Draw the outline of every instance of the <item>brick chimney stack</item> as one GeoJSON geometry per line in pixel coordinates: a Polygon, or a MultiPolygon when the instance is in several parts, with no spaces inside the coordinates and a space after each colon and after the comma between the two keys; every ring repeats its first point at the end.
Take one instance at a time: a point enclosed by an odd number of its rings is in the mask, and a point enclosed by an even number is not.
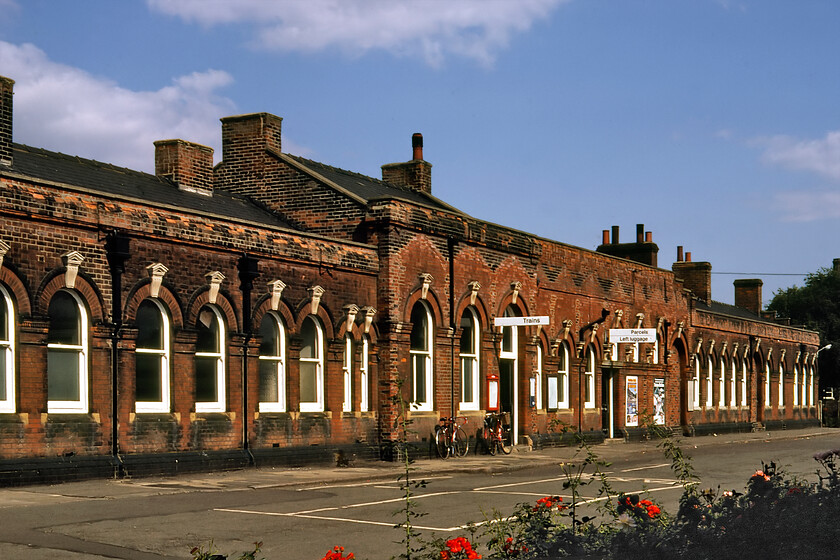
{"type": "Polygon", "coordinates": [[[658,246],[652,241],[652,232],[644,232],[644,224],[637,224],[637,234],[635,243],[619,243],[619,226],[616,225],[612,226],[612,239],[610,243],[608,230],[602,230],[602,243],[595,251],[630,260],[651,266],[657,267],[658,255],[658,246]]]}
{"type": "Polygon", "coordinates": [[[279,155],[281,151],[281,130],[282,118],[268,113],[255,113],[222,118],[222,160],[216,180],[216,187],[247,195],[256,195],[266,188],[266,172],[271,152],[279,155]]]}
{"type": "Polygon", "coordinates": [[[711,277],[712,265],[708,262],[691,262],[691,252],[686,252],[686,261],[675,262],[672,266],[672,270],[678,280],[682,280],[684,287],[694,293],[696,297],[706,302],[711,302],[711,277]]]}
{"type": "Polygon", "coordinates": [[[11,166],[13,162],[12,148],[13,98],[14,80],[0,76],[0,165],[7,166],[11,166]]]}
{"type": "Polygon", "coordinates": [[[423,138],[421,133],[415,133],[412,137],[413,158],[410,162],[386,164],[382,166],[382,180],[396,186],[407,187],[420,192],[431,194],[431,169],[432,165],[423,159],[423,138]]]}
{"type": "Polygon", "coordinates": [[[761,315],[762,307],[762,291],[763,281],[760,279],[738,279],[733,281],[735,292],[735,306],[748,310],[757,315],[761,315]]]}
{"type": "Polygon", "coordinates": [[[177,139],[155,141],[155,176],[169,178],[182,190],[202,194],[211,195],[213,188],[213,149],[206,146],[177,139]]]}

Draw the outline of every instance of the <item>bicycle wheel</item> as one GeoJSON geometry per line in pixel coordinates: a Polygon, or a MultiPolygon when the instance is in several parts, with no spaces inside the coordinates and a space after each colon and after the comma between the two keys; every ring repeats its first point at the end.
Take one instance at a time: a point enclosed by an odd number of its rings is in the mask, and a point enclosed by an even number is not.
{"type": "Polygon", "coordinates": [[[496,440],[493,432],[489,427],[485,427],[483,431],[482,438],[487,449],[490,455],[495,455],[497,450],[496,440]]]}
{"type": "Polygon", "coordinates": [[[468,439],[464,429],[458,426],[453,435],[453,452],[456,457],[463,457],[467,454],[468,448],[468,439]]]}
{"type": "Polygon", "coordinates": [[[502,450],[504,454],[510,454],[513,448],[512,441],[511,432],[509,428],[500,428],[499,439],[497,441],[499,446],[502,450]]]}
{"type": "Polygon", "coordinates": [[[436,429],[435,442],[436,452],[440,458],[445,459],[449,457],[449,440],[448,429],[445,427],[439,427],[436,429]]]}

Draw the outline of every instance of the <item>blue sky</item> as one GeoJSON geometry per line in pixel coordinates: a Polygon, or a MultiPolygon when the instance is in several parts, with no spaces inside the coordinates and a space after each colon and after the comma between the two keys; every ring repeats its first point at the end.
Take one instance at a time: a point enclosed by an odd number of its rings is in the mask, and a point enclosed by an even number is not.
{"type": "Polygon", "coordinates": [[[732,303],[734,278],[761,277],[767,303],[775,290],[804,282],[800,275],[830,265],[840,254],[840,37],[840,2],[751,0],[183,0],[111,1],[0,0],[0,74],[15,79],[15,141],[153,172],[153,140],[177,137],[213,146],[220,159],[220,117],[263,110],[283,117],[284,151],[376,177],[382,164],[411,159],[411,133],[424,133],[424,158],[433,164],[433,194],[476,217],[592,250],[601,242],[601,230],[621,225],[622,241],[631,241],[640,222],[660,247],[659,265],[669,269],[680,244],[697,260],[713,263],[713,299],[732,303]]]}

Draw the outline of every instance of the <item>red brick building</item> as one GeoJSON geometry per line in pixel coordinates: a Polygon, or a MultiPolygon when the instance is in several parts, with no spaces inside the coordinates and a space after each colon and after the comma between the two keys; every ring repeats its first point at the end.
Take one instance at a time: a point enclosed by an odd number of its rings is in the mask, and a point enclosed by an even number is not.
{"type": "Polygon", "coordinates": [[[414,135],[412,160],[383,166],[381,181],[282,152],[281,118],[265,113],[222,118],[223,154],[214,167],[212,149],[182,140],[156,141],[154,176],[12,142],[12,79],[0,80],[0,457],[3,484],[118,473],[136,474],[331,459],[336,452],[376,458],[396,436],[393,396],[400,389],[409,402],[419,450],[426,451],[439,418],[459,413],[475,435],[489,406],[488,379],[498,380],[498,405],[510,414],[515,440],[540,445],[559,442],[564,424],[594,437],[633,437],[650,421],[692,433],[817,423],[815,402],[817,334],[761,315],[761,281],[736,281],[736,307],[714,302],[710,292],[711,264],[678,257],[671,270],[658,268],[656,245],[641,226],[633,243],[620,243],[616,227],[593,252],[472,218],[432,196],[431,165],[423,159],[422,137],[414,135]],[[609,338],[610,329],[654,329],[655,343],[620,343],[609,338]],[[547,324],[496,328],[494,318],[548,316],[547,324]]]}

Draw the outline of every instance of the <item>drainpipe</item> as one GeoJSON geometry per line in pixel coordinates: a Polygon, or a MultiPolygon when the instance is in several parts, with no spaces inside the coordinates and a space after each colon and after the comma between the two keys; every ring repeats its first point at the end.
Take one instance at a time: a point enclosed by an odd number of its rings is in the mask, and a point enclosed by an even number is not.
{"type": "Polygon", "coordinates": [[[121,279],[125,269],[125,261],[130,258],[130,247],[129,238],[115,229],[106,236],[105,244],[106,256],[111,275],[112,301],[111,364],[111,452],[117,466],[117,476],[122,477],[125,473],[125,469],[119,454],[119,424],[118,420],[119,376],[119,363],[118,346],[122,324],[122,286],[121,279]]]}
{"type": "Polygon", "coordinates": [[[259,276],[258,267],[258,260],[244,253],[237,262],[237,267],[239,272],[240,288],[242,295],[242,326],[244,334],[242,349],[241,381],[242,399],[242,440],[243,448],[247,454],[251,467],[256,463],[249,445],[248,380],[248,354],[249,344],[253,333],[251,311],[251,293],[253,286],[253,281],[259,276]]]}
{"type": "Polygon", "coordinates": [[[455,272],[454,259],[454,252],[456,241],[454,237],[449,236],[447,240],[449,273],[449,309],[451,334],[450,339],[450,357],[451,365],[450,388],[450,406],[451,416],[455,417],[455,366],[456,362],[454,353],[455,349],[455,344],[456,320],[455,315],[454,276],[455,272]]]}

